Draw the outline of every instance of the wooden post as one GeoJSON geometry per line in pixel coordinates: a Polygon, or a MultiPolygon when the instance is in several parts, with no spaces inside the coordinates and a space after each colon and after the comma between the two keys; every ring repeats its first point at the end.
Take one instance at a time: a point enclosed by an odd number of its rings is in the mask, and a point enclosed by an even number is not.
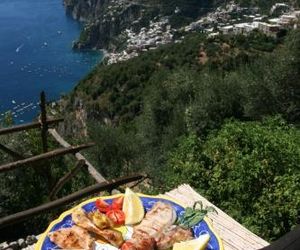
{"type": "Polygon", "coordinates": [[[83,166],[85,166],[85,161],[83,160],[79,160],[76,164],[74,168],[71,169],[68,173],[58,180],[58,181],[50,193],[50,199],[53,200],[56,196],[56,195],[59,191],[64,185],[67,182],[78,173],[83,166]]]}
{"type": "Polygon", "coordinates": [[[46,104],[46,100],[45,93],[43,90],[40,95],[40,105],[41,113],[40,117],[41,127],[41,133],[42,141],[43,151],[45,154],[48,150],[47,136],[48,126],[47,121],[46,104]]]}
{"type": "Polygon", "coordinates": [[[135,181],[139,180],[139,179],[143,178],[143,175],[136,174],[131,176],[119,178],[111,181],[110,182],[98,183],[71,194],[62,198],[56,200],[31,209],[14,214],[0,219],[0,229],[5,227],[24,220],[38,214],[44,213],[50,210],[57,208],[62,207],[62,206],[83,198],[104,190],[113,189],[125,184],[135,181]]]}

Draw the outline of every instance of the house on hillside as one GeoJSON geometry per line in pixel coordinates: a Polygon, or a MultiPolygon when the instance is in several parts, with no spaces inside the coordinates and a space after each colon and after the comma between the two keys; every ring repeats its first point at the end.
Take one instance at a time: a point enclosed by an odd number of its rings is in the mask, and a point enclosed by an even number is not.
{"type": "Polygon", "coordinates": [[[298,19],[297,16],[293,13],[288,15],[283,15],[280,17],[279,24],[280,25],[283,27],[287,28],[292,26],[293,24],[297,22],[298,19]]]}
{"type": "Polygon", "coordinates": [[[240,24],[235,24],[234,27],[234,34],[247,34],[251,32],[254,28],[252,24],[253,23],[238,23],[240,24]]]}
{"type": "Polygon", "coordinates": [[[233,33],[234,27],[233,25],[229,25],[227,26],[221,27],[219,28],[222,34],[223,33],[225,35],[233,33]]]}
{"type": "Polygon", "coordinates": [[[276,37],[277,33],[280,31],[281,27],[280,25],[276,24],[271,24],[263,22],[259,22],[258,25],[258,30],[259,30],[265,34],[269,36],[276,37]]]}

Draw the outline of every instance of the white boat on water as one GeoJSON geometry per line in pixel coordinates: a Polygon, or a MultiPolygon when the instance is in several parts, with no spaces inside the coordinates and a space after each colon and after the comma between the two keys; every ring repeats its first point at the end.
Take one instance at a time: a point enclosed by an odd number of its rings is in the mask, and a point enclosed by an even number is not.
{"type": "Polygon", "coordinates": [[[16,48],[16,53],[20,53],[19,52],[24,45],[25,44],[21,44],[20,46],[16,48]]]}

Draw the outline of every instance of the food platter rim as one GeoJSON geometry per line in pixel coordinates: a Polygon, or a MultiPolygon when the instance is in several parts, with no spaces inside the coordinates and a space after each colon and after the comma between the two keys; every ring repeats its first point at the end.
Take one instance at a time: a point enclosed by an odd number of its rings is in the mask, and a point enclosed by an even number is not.
{"type": "MultiPolygon", "coordinates": [[[[117,194],[108,196],[102,196],[91,198],[82,202],[74,207],[62,213],[58,218],[51,222],[45,231],[40,237],[37,242],[34,249],[36,250],[40,250],[42,249],[42,245],[48,233],[53,227],[55,225],[61,221],[64,217],[70,214],[74,210],[83,206],[87,204],[95,201],[100,198],[103,199],[113,199],[124,195],[123,193],[119,193],[121,194],[117,194]]],[[[159,198],[167,200],[175,203],[185,208],[186,206],[176,199],[170,197],[166,195],[158,194],[160,195],[146,195],[141,193],[137,193],[139,197],[152,198],[159,198]]],[[[215,236],[216,237],[220,247],[220,250],[224,250],[223,242],[219,236],[215,231],[212,226],[211,222],[206,216],[203,220],[206,222],[209,228],[215,236]]]]}

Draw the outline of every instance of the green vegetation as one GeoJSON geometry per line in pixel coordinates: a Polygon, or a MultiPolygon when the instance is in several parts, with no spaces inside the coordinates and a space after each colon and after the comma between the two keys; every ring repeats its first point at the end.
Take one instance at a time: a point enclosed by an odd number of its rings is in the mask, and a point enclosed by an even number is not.
{"type": "Polygon", "coordinates": [[[227,121],[219,131],[211,132],[205,140],[200,140],[196,135],[192,134],[180,138],[178,146],[168,157],[168,170],[165,178],[166,184],[172,186],[180,183],[184,180],[192,185],[213,202],[217,204],[248,228],[262,237],[268,239],[275,239],[290,230],[292,226],[297,224],[299,213],[298,209],[300,204],[300,192],[298,184],[300,179],[300,130],[288,125],[281,118],[269,118],[259,122],[227,121]]]}
{"type": "MultiPolygon", "coordinates": [[[[213,202],[247,227],[267,240],[273,240],[287,232],[299,221],[298,209],[300,204],[299,193],[300,132],[298,127],[300,118],[300,30],[288,32],[286,37],[275,39],[267,37],[257,32],[253,32],[248,36],[223,36],[212,38],[196,33],[187,36],[182,43],[166,45],[156,50],[144,53],[140,56],[124,62],[112,65],[100,65],[89,74],[62,103],[66,104],[63,116],[66,118],[65,131],[80,132],[76,126],[85,127],[82,121],[87,122],[89,138],[84,138],[96,142],[96,147],[87,152],[87,156],[103,175],[109,178],[140,172],[149,174],[151,182],[146,185],[142,192],[163,192],[185,182],[190,184],[213,202]]],[[[4,181],[0,183],[0,214],[4,215],[24,209],[48,200],[48,192],[52,182],[63,175],[73,163],[68,160],[59,160],[51,165],[50,178],[41,174],[34,167],[31,171],[17,170],[1,176],[4,181]],[[32,194],[35,189],[42,190],[39,195],[32,194]]],[[[41,151],[40,143],[35,134],[28,133],[14,137],[3,138],[4,142],[23,153],[35,154],[41,151]],[[21,148],[19,141],[25,141],[21,148]],[[32,150],[28,153],[29,143],[32,150]]],[[[71,192],[89,184],[91,180],[83,173],[63,189],[60,195],[71,192]]],[[[45,224],[34,221],[35,232],[39,232],[45,224]]],[[[8,162],[7,158],[0,158],[1,162],[8,162]]],[[[43,218],[45,223],[51,216],[43,218]]]]}
{"type": "Polygon", "coordinates": [[[214,39],[207,39],[202,35],[197,34],[188,36],[183,43],[164,46],[160,49],[143,54],[138,57],[123,63],[107,66],[100,66],[87,76],[84,80],[80,82],[72,96],[72,101],[78,97],[84,100],[88,110],[94,118],[105,117],[119,122],[132,120],[140,112],[144,94],[144,90],[146,86],[153,86],[154,91],[168,76],[182,69],[184,74],[186,70],[195,72],[195,76],[202,79],[206,74],[199,76],[198,72],[204,70],[208,71],[213,70],[222,77],[223,72],[235,70],[238,65],[248,63],[258,56],[268,51],[272,51],[276,46],[277,41],[255,32],[247,38],[243,36],[233,37],[222,37],[214,39]],[[207,55],[208,62],[202,64],[199,57],[200,51],[204,51],[207,55]]]}
{"type": "Polygon", "coordinates": [[[151,0],[146,3],[152,2],[150,3],[155,5],[155,4],[159,6],[161,15],[166,16],[170,16],[170,24],[174,27],[181,27],[188,24],[194,20],[198,17],[206,13],[211,10],[216,8],[222,1],[218,0],[151,0]],[[174,10],[178,10],[177,14],[174,10]]]}
{"type": "Polygon", "coordinates": [[[256,32],[247,37],[239,36],[208,39],[198,34],[189,35],[181,44],[169,45],[147,53],[126,62],[108,66],[102,65],[97,68],[80,83],[69,99],[72,106],[81,99],[88,114],[89,133],[98,145],[89,155],[95,165],[109,178],[138,171],[148,173],[152,180],[149,192],[163,192],[183,182],[188,182],[216,204],[253,231],[268,240],[276,239],[294,226],[298,220],[297,207],[300,201],[295,194],[300,191],[297,187],[299,154],[299,130],[291,125],[299,123],[300,56],[300,31],[289,32],[287,37],[274,40],[256,32]]]}

